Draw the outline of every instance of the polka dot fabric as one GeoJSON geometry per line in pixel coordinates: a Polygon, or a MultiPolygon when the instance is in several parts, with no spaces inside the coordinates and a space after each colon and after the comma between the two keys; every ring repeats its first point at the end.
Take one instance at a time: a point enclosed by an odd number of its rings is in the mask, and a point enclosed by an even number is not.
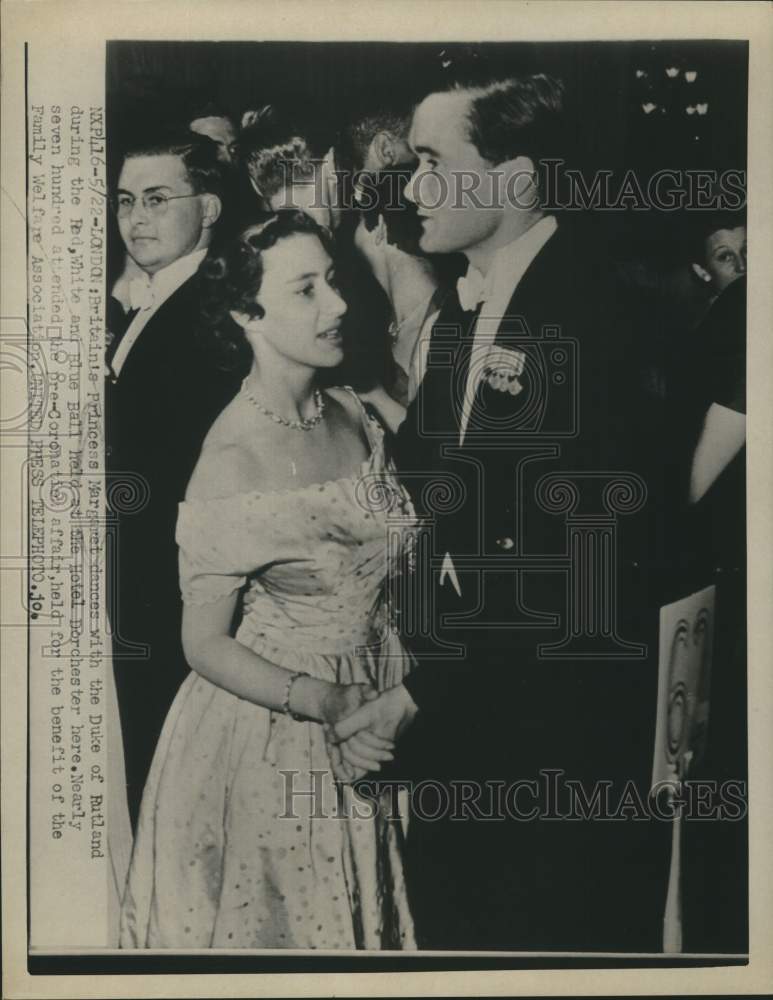
{"type": "MultiPolygon", "coordinates": [[[[121,916],[121,945],[128,948],[415,949],[401,865],[403,829],[388,800],[361,799],[352,789],[334,784],[322,728],[243,701],[192,672],[180,689],[164,727],[147,782],[121,916]]],[[[381,429],[363,413],[372,453],[355,477],[270,494],[248,493],[213,501],[188,501],[180,505],[178,533],[183,600],[195,604],[219,599],[249,581],[256,598],[237,632],[237,639],[275,664],[344,683],[369,681],[381,689],[398,683],[409,667],[408,657],[390,627],[382,594],[384,578],[398,563],[416,522],[407,497],[385,465],[381,429]]]]}

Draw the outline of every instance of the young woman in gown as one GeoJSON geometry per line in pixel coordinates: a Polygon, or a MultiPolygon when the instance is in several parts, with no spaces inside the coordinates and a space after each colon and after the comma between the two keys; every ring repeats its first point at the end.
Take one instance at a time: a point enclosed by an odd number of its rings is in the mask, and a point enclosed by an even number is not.
{"type": "Polygon", "coordinates": [[[371,734],[337,748],[326,741],[326,728],[380,690],[398,683],[409,663],[387,620],[384,580],[400,560],[414,524],[409,501],[385,462],[381,430],[349,389],[317,390],[317,374],[341,362],[340,322],[346,308],[335,287],[327,234],[303,213],[284,210],[242,232],[224,252],[204,265],[209,316],[222,338],[248,345],[253,360],[242,390],[212,426],[180,510],[177,529],[184,610],[183,643],[192,670],[169,712],[146,786],[121,917],[121,946],[139,948],[337,948],[398,949],[415,947],[401,868],[402,829],[398,818],[376,797],[366,799],[332,776],[375,769],[391,756],[391,745],[371,734]],[[232,627],[247,584],[252,595],[236,632],[232,627]]]}

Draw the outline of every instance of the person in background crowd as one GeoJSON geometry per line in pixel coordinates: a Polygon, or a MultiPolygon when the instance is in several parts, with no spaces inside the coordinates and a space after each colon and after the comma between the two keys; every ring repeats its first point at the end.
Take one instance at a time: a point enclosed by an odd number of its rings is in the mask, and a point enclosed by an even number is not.
{"type": "MultiPolygon", "coordinates": [[[[747,261],[745,217],[740,213],[723,213],[701,218],[695,226],[691,267],[709,289],[712,303],[705,318],[692,333],[674,383],[677,410],[674,420],[680,428],[681,505],[683,520],[682,544],[686,593],[714,584],[716,592],[709,718],[704,752],[691,771],[691,778],[735,783],[745,789],[748,774],[746,728],[747,718],[746,633],[746,278],[747,261]]],[[[748,828],[744,814],[729,819],[687,823],[685,830],[685,942],[689,951],[745,952],[748,948],[748,828]]]]}
{"type": "Polygon", "coordinates": [[[365,111],[348,123],[343,137],[341,151],[341,164],[356,172],[363,171],[376,175],[382,171],[415,165],[416,158],[408,142],[411,118],[411,109],[407,107],[391,107],[382,101],[378,107],[365,111]]]}
{"type": "Polygon", "coordinates": [[[244,112],[239,139],[241,158],[261,207],[264,211],[275,211],[281,208],[295,208],[306,212],[319,224],[333,231],[340,220],[340,200],[338,196],[334,150],[335,132],[324,123],[315,119],[310,110],[301,111],[276,105],[267,105],[258,110],[244,112]]]}
{"type": "Polygon", "coordinates": [[[697,503],[742,449],[745,439],[745,310],[745,282],[730,295],[730,288],[746,275],[747,260],[745,212],[724,212],[699,213],[697,219],[686,219],[690,235],[686,255],[693,273],[707,293],[708,309],[696,327],[686,335],[674,362],[670,378],[670,408],[678,466],[681,470],[681,477],[675,487],[675,504],[697,503]],[[721,374],[724,367],[724,386],[721,374]]]}
{"type": "Polygon", "coordinates": [[[418,247],[421,230],[415,205],[405,198],[404,188],[416,164],[416,157],[408,143],[411,115],[410,106],[383,98],[371,100],[365,108],[351,118],[342,132],[336,151],[337,160],[349,174],[352,182],[345,186],[353,201],[351,242],[368,265],[388,301],[390,313],[388,332],[391,358],[383,382],[366,388],[364,398],[375,406],[393,431],[403,418],[405,408],[414,396],[422,374],[421,350],[418,346],[422,329],[428,335],[450,278],[450,273],[442,258],[426,256],[418,247]]]}
{"type": "MultiPolygon", "coordinates": [[[[231,229],[235,223],[231,216],[238,212],[237,201],[243,202],[244,198],[237,198],[236,184],[237,180],[236,170],[238,150],[236,129],[230,116],[212,100],[202,99],[183,108],[178,121],[170,124],[169,129],[188,128],[192,132],[205,136],[213,142],[217,152],[217,158],[223,168],[223,188],[227,196],[223,200],[219,229],[231,229]]],[[[130,308],[129,287],[132,281],[142,277],[141,270],[130,255],[126,253],[122,272],[113,285],[111,292],[113,311],[117,302],[127,313],[130,308]]]]}
{"type": "MultiPolygon", "coordinates": [[[[249,376],[208,433],[177,520],[184,611],[181,634],[191,672],[179,691],[165,724],[147,784],[122,912],[121,945],[128,948],[338,948],[399,949],[415,947],[401,864],[402,827],[387,809],[373,809],[374,799],[358,802],[351,788],[336,789],[331,770],[337,749],[327,742],[324,728],[403,676],[410,661],[386,621],[383,581],[402,552],[386,543],[399,513],[407,530],[401,538],[407,545],[414,522],[408,498],[385,461],[382,430],[350,390],[319,388],[318,372],[338,366],[342,353],[341,322],[347,306],[336,289],[330,235],[303,212],[284,210],[247,229],[204,264],[204,311],[215,341],[250,359],[249,376]],[[241,590],[249,580],[255,597],[234,635],[233,622],[241,590]],[[307,792],[314,781],[320,790],[312,808],[307,792]]],[[[375,767],[392,758],[385,741],[366,735],[344,752],[375,767]]]]}
{"type": "Polygon", "coordinates": [[[736,280],[746,274],[747,262],[747,239],[745,214],[727,211],[719,213],[713,213],[701,219],[699,225],[693,224],[693,235],[690,262],[694,274],[709,287],[712,301],[736,280]]]}
{"type": "Polygon", "coordinates": [[[208,428],[239,387],[235,373],[222,370],[218,360],[196,333],[200,316],[197,273],[211,243],[222,213],[223,175],[215,144],[207,138],[183,129],[151,138],[126,151],[111,200],[124,246],[139,276],[130,282],[128,315],[114,307],[112,336],[107,355],[106,432],[109,497],[117,531],[111,571],[109,605],[113,636],[114,666],[125,752],[129,810],[135,823],[148,768],[167,709],[187,670],[180,641],[181,606],[174,535],[176,512],[208,428]]]}
{"type": "Polygon", "coordinates": [[[689,500],[697,504],[741,449],[745,440],[745,282],[730,295],[727,290],[747,273],[746,217],[739,213],[723,213],[701,220],[694,237],[691,264],[694,273],[708,286],[712,305],[706,317],[691,338],[691,352],[698,363],[695,382],[697,415],[702,423],[690,466],[689,500]],[[700,357],[707,359],[705,366],[700,363],[700,357]]]}
{"type": "Polygon", "coordinates": [[[405,409],[416,395],[426,360],[426,341],[438,314],[446,289],[441,287],[433,261],[418,248],[422,230],[415,206],[404,197],[404,188],[413,171],[393,169],[363,176],[360,185],[360,217],[354,235],[354,245],[362,255],[389,301],[392,317],[389,327],[393,365],[393,372],[385,387],[377,386],[362,397],[374,405],[392,430],[396,431],[405,414],[405,409]]]}
{"type": "Polygon", "coordinates": [[[230,168],[235,167],[238,157],[237,131],[233,121],[229,115],[213,101],[206,101],[201,104],[190,109],[188,125],[191,131],[208,137],[217,145],[218,159],[226,167],[230,168]]]}

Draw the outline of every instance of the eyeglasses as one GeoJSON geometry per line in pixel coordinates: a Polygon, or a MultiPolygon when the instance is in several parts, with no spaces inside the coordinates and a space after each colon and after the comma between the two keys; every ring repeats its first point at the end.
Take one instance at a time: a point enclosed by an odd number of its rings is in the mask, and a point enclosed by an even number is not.
{"type": "MultiPolygon", "coordinates": [[[[147,213],[156,217],[163,216],[167,212],[170,201],[187,198],[198,197],[198,193],[194,193],[178,195],[169,195],[159,192],[152,192],[141,195],[141,204],[147,213]]],[[[137,200],[132,194],[122,193],[110,198],[111,207],[119,219],[127,217],[132,213],[137,200]]]]}

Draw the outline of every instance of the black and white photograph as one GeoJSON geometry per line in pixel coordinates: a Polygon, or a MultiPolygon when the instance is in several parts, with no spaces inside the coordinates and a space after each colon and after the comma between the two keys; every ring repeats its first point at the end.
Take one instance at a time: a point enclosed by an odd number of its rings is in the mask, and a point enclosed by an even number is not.
{"type": "MultiPolygon", "coordinates": [[[[29,974],[619,969],[747,970],[752,957],[750,819],[765,808],[750,779],[753,672],[751,610],[770,580],[756,574],[748,498],[766,425],[747,424],[747,354],[771,326],[764,312],[747,325],[747,296],[769,271],[769,190],[749,183],[751,33],[631,32],[561,35],[561,3],[543,37],[517,29],[531,4],[502,4],[502,33],[435,30],[409,37],[335,30],[338,5],[318,4],[319,37],[287,29],[262,37],[258,3],[240,35],[107,31],[93,104],[45,82],[45,51],[24,40],[26,317],[4,308],[3,369],[23,356],[28,407],[2,439],[17,465],[29,541],[16,555],[26,623],[28,968],[29,974]]],[[[732,5],[687,3],[697,19],[732,5]]],[[[441,22],[445,3],[426,4],[441,22]]]]}
{"type": "Polygon", "coordinates": [[[133,846],[121,908],[120,946],[658,952],[663,945],[674,804],[649,800],[655,733],[659,608],[711,584],[717,589],[712,693],[723,692],[698,749],[688,737],[695,697],[668,692],[672,779],[705,792],[700,813],[682,817],[681,927],[667,928],[691,952],[746,953],[744,559],[746,46],[704,43],[437,46],[110,43],[107,54],[109,190],[117,231],[110,252],[106,434],[109,475],[140,477],[139,503],[119,516],[111,620],[133,846]],[[393,815],[401,781],[410,813],[393,815]]]}

